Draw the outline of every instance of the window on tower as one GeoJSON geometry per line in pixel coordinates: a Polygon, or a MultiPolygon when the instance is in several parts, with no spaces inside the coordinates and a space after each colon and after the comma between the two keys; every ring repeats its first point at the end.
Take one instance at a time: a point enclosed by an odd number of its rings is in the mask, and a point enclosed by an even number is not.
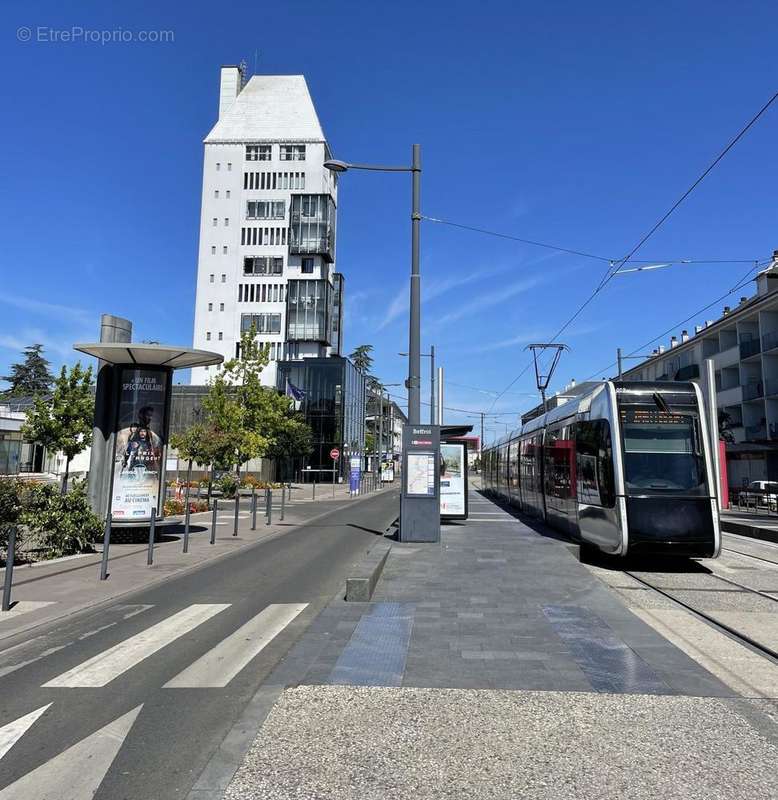
{"type": "Polygon", "coordinates": [[[246,145],[246,161],[267,161],[271,160],[272,146],[270,145],[246,145]]]}
{"type": "Polygon", "coordinates": [[[292,144],[288,145],[280,145],[280,160],[293,161],[304,161],[306,153],[306,145],[297,145],[292,144]]]}

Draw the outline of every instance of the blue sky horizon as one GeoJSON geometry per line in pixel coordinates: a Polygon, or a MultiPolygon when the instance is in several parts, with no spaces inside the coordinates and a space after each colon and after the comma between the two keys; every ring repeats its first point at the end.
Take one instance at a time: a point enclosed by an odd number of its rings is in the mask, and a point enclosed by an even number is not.
{"type": "MultiPolygon", "coordinates": [[[[41,341],[54,366],[76,360],[70,344],[96,338],[103,311],[133,319],[136,338],[191,344],[202,171],[202,140],[216,120],[219,65],[246,60],[250,72],[273,74],[305,74],[335,158],[383,163],[407,163],[413,141],[423,147],[422,207],[424,215],[617,259],[626,255],[777,88],[772,44],[778,32],[778,13],[771,3],[686,2],[674,7],[625,7],[624,3],[522,2],[395,4],[377,7],[351,2],[267,6],[224,0],[215,19],[212,4],[136,2],[122,9],[88,0],[75,9],[47,0],[33,4],[9,0],[0,12],[5,45],[0,52],[6,95],[4,189],[0,202],[5,228],[0,306],[0,374],[4,375],[26,345],[41,341]],[[173,31],[172,42],[54,42],[49,31],[75,27],[97,31],[173,31]]],[[[561,337],[572,349],[563,355],[552,388],[613,372],[616,346],[631,351],[734,287],[750,266],[737,260],[766,260],[778,246],[775,143],[778,113],[776,102],[635,257],[640,260],[731,259],[729,263],[687,264],[614,278],[561,337]]],[[[550,338],[600,281],[607,263],[426,221],[422,225],[423,348],[433,344],[446,371],[446,406],[475,413],[486,408],[530,362],[526,343],[550,338]]],[[[406,176],[354,173],[343,176],[339,188],[337,267],[346,277],[346,348],[374,344],[377,376],[386,383],[402,383],[406,369],[408,284],[410,183],[406,176]]],[[[494,405],[486,439],[494,438],[538,400],[531,367],[494,405]]],[[[754,289],[749,285],[676,331],[714,317],[754,289]]],[[[451,411],[447,422],[476,420],[451,411]]],[[[428,397],[426,358],[422,398],[428,397]]]]}

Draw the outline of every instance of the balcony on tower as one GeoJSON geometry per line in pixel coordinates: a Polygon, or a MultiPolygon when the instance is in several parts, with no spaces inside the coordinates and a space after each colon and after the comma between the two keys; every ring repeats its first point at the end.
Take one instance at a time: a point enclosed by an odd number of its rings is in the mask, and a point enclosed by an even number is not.
{"type": "Polygon", "coordinates": [[[336,206],[331,196],[326,194],[292,194],[289,234],[289,254],[320,255],[330,263],[334,261],[335,248],[336,206]]]}

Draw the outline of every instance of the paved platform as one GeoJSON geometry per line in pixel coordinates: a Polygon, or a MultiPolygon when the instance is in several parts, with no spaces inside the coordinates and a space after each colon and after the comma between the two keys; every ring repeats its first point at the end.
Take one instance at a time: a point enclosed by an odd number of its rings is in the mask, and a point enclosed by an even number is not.
{"type": "Polygon", "coordinates": [[[778,514],[764,512],[758,513],[734,510],[721,512],[721,526],[723,531],[771,542],[778,542],[778,514]]]}
{"type": "Polygon", "coordinates": [[[283,690],[227,791],[226,798],[556,798],[766,798],[778,795],[778,780],[771,765],[778,754],[778,700],[744,698],[739,685],[722,679],[689,655],[683,639],[630,609],[625,597],[578,560],[578,547],[471,491],[470,520],[443,526],[441,545],[395,544],[371,603],[355,604],[333,599],[266,682],[283,690]]]}

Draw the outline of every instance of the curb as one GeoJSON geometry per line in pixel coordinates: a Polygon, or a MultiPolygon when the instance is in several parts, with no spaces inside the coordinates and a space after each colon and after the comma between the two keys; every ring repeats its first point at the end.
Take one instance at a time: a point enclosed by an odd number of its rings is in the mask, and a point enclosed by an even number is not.
{"type": "Polygon", "coordinates": [[[747,524],[721,519],[720,524],[722,531],[758,540],[767,541],[773,543],[778,543],[778,531],[747,524]]]}
{"type": "Polygon", "coordinates": [[[390,552],[392,545],[387,543],[379,543],[363,558],[358,567],[360,575],[356,577],[347,577],[346,582],[345,602],[369,602],[371,599],[390,552]]]}

